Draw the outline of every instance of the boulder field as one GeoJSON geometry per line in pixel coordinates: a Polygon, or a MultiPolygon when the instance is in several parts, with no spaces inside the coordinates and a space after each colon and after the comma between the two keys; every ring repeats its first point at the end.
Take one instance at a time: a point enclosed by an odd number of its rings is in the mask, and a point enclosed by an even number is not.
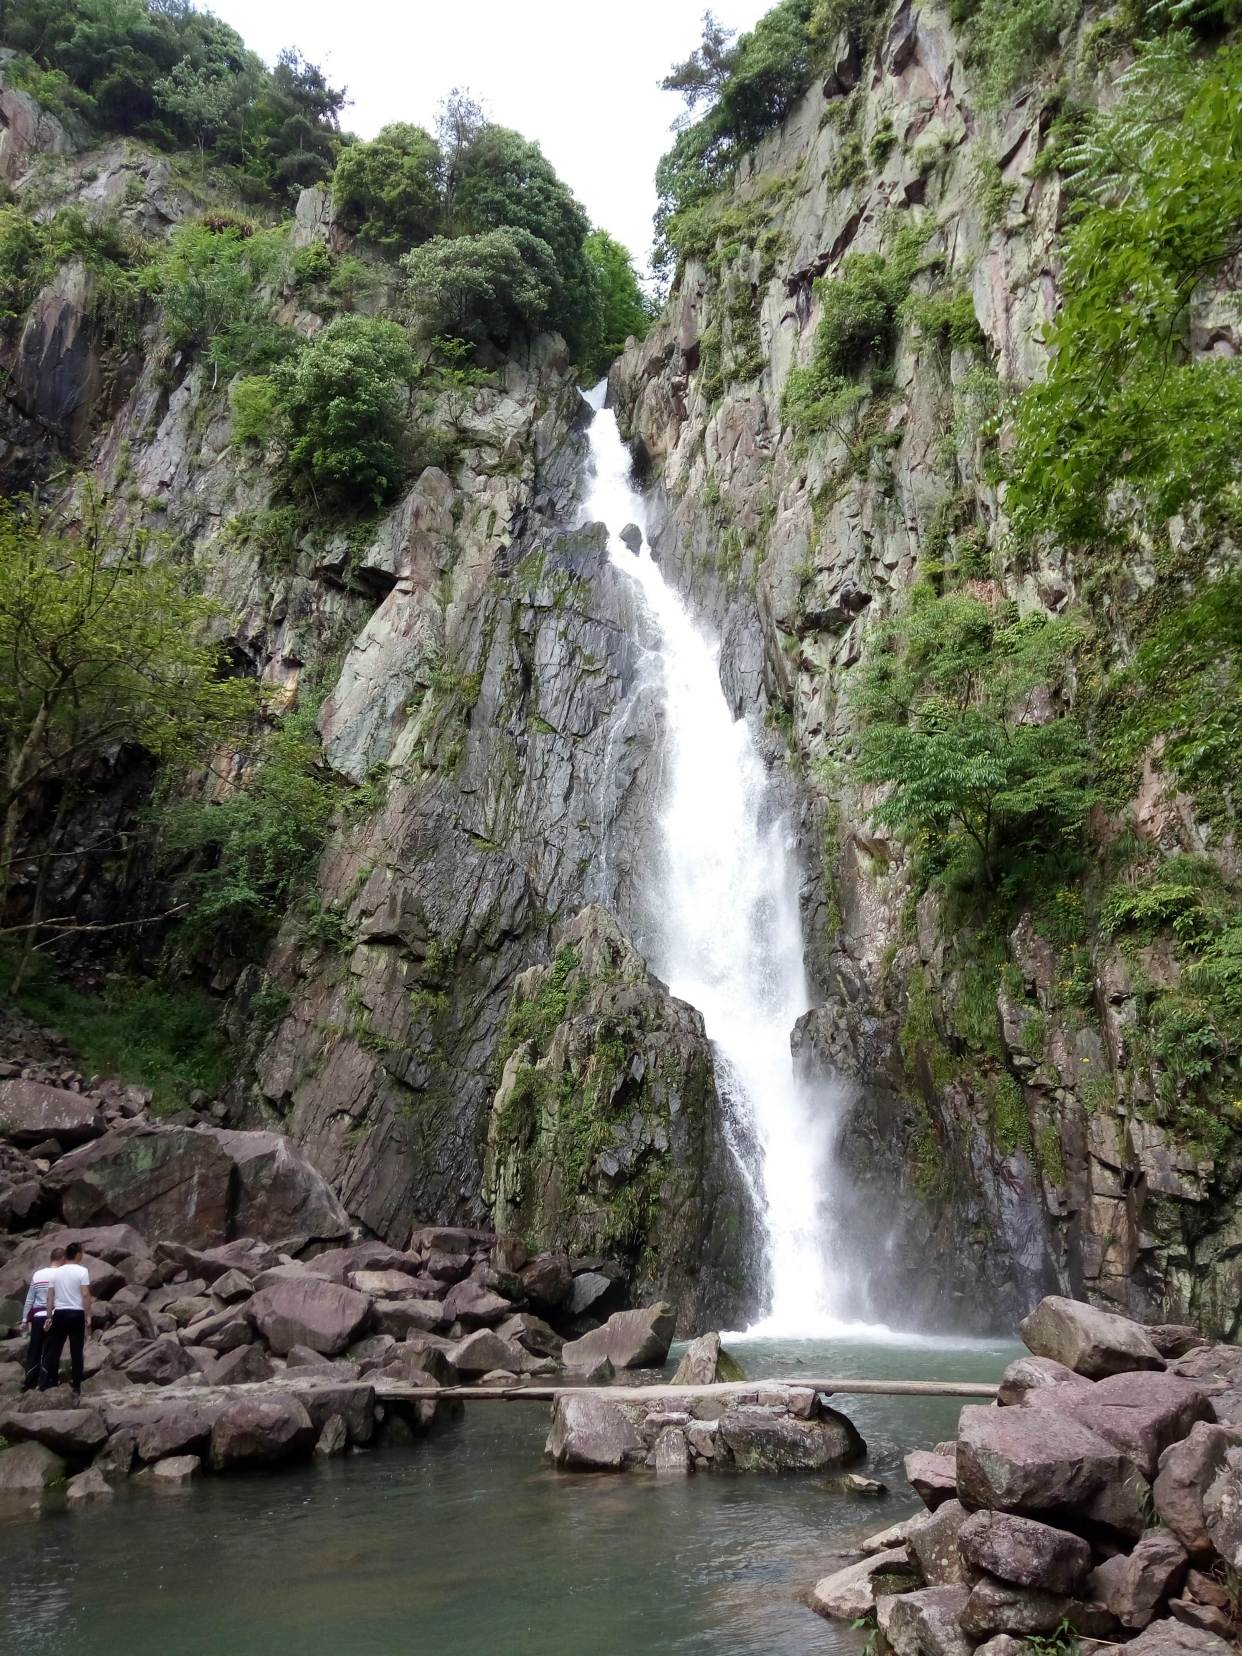
{"type": "Polygon", "coordinates": [[[1242,1569],[1242,1347],[1211,1343],[1182,1325],[1147,1327],[1080,1302],[1054,1296],[1043,1300],[1020,1326],[1030,1354],[1005,1369],[995,1406],[964,1406],[956,1440],[908,1454],[905,1472],[927,1510],[863,1543],[862,1557],[818,1581],[810,1605],[827,1617],[869,1622],[877,1656],[1019,1656],[1024,1639],[1057,1637],[1087,1653],[1124,1643],[1138,1656],[1228,1656],[1238,1637],[1236,1582],[1242,1569]]]}
{"type": "Polygon", "coordinates": [[[29,1071],[0,1076],[0,1509],[41,1510],[49,1491],[62,1488],[71,1507],[106,1499],[125,1478],[158,1492],[184,1488],[200,1471],[226,1472],[414,1437],[460,1407],[433,1394],[448,1386],[570,1372],[578,1381],[665,1362],[676,1321],[672,1306],[629,1307],[626,1274],[610,1260],[530,1253],[516,1235],[437,1224],[414,1227],[400,1248],[367,1238],[308,1159],[277,1131],[228,1131],[201,1117],[169,1124],[152,1118],[147,1095],[136,1089],[29,1071]],[[19,1324],[26,1285],[53,1247],[80,1242],[95,1304],[80,1398],[63,1385],[43,1393],[21,1393],[26,1337],[19,1324]]]}

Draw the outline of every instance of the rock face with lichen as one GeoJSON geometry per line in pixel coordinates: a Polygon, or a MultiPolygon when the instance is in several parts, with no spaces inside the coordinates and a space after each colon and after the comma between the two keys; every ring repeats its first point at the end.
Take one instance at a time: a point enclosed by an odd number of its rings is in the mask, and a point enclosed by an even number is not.
{"type": "Polygon", "coordinates": [[[556,934],[553,964],[529,969],[517,979],[502,1046],[507,1057],[488,1123],[483,1193],[498,1227],[518,1232],[540,1249],[623,1258],[631,1263],[643,1298],[663,1294],[677,1306],[679,1329],[691,1333],[714,1321],[743,1326],[757,1306],[762,1277],[758,1248],[759,1217],[732,1152],[701,1014],[668,993],[604,909],[584,909],[556,934]]]}

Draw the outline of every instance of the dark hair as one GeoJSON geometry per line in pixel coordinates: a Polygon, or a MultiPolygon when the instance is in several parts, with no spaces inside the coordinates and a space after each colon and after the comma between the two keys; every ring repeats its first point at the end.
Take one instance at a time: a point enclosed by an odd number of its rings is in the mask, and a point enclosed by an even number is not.
{"type": "Polygon", "coordinates": [[[65,1257],[69,1260],[75,1260],[81,1255],[82,1249],[81,1244],[77,1242],[70,1242],[65,1249],[65,1257]]]}
{"type": "Polygon", "coordinates": [[[51,1250],[50,1258],[53,1262],[59,1260],[65,1259],[65,1248],[59,1246],[51,1250]]]}

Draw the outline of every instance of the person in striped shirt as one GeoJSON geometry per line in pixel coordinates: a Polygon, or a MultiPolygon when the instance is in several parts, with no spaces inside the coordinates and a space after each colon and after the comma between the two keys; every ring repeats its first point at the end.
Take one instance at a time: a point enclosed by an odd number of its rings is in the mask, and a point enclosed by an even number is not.
{"type": "Polygon", "coordinates": [[[47,1324],[47,1307],[48,1291],[54,1270],[65,1261],[65,1249],[59,1247],[52,1250],[49,1265],[36,1271],[29,1286],[23,1309],[23,1321],[29,1325],[29,1341],[25,1361],[25,1370],[22,1391],[32,1391],[39,1385],[44,1341],[47,1324]]]}

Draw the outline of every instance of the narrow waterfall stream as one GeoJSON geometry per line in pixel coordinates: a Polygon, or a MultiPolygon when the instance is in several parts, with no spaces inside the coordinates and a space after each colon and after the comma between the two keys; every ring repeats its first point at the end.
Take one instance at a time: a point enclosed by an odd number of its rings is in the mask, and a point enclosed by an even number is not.
{"type": "Polygon", "coordinates": [[[665,720],[659,866],[652,871],[651,909],[656,919],[651,964],[675,994],[700,1010],[715,1050],[719,1083],[751,1128],[762,1156],[758,1193],[766,1224],[769,1306],[753,1334],[820,1338],[860,1329],[846,1321],[850,1299],[844,1255],[832,1236],[832,1146],[844,1093],[837,1087],[806,1090],[795,1079],[790,1047],[792,1026],[811,1004],[804,965],[797,895],[798,872],[789,829],[774,807],[771,784],[753,732],[744,719],[734,719],[720,684],[718,643],[704,633],[650,555],[644,500],[631,482],[631,460],[612,412],[603,406],[606,381],[587,394],[596,415],[589,429],[590,465],[583,519],[607,524],[611,559],[640,589],[655,629],[665,720]],[[643,531],[643,544],[636,556],[619,537],[629,523],[643,531]]]}

